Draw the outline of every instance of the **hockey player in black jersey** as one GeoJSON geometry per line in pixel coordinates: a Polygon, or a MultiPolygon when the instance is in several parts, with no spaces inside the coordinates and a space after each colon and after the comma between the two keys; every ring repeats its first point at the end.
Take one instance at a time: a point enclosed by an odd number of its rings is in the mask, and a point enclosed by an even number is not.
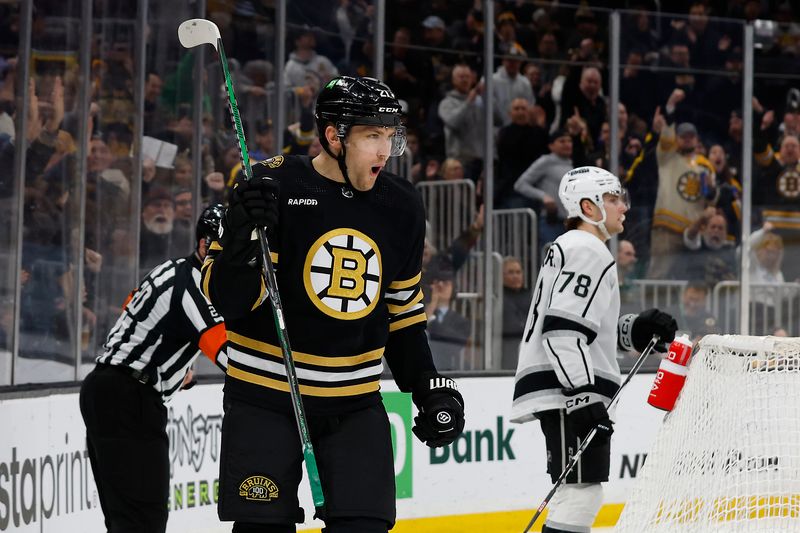
{"type": "Polygon", "coordinates": [[[389,156],[402,154],[406,140],[399,103],[388,86],[375,79],[343,77],[332,79],[319,93],[315,114],[323,152],[315,157],[279,155],[254,165],[252,182],[237,180],[219,237],[203,267],[203,289],[225,319],[230,343],[228,374],[225,381],[219,504],[220,519],[235,522],[233,532],[289,533],[305,518],[297,497],[302,455],[279,344],[261,268],[255,227],[267,227],[284,315],[327,505],[316,513],[326,523],[325,533],[386,533],[395,522],[395,491],[390,426],[378,392],[384,357],[401,391],[410,392],[419,411],[413,432],[430,447],[451,444],[464,427],[463,400],[453,380],[437,374],[426,338],[420,279],[425,227],[422,201],[412,184],[383,170],[389,156]],[[254,498],[243,488],[256,480],[269,489],[262,498],[254,498]]]}
{"type": "Polygon", "coordinates": [[[107,530],[111,532],[133,532],[164,533],[167,524],[170,468],[166,402],[180,390],[191,386],[191,366],[201,351],[224,371],[226,362],[225,346],[226,340],[225,326],[220,316],[204,297],[199,286],[201,265],[209,245],[217,232],[225,209],[220,203],[204,209],[196,225],[196,252],[189,257],[169,260],[155,267],[129,296],[117,321],[109,333],[95,367],[84,380],[80,392],[80,408],[87,430],[87,447],[107,530]]]}
{"type": "Polygon", "coordinates": [[[511,422],[521,423],[539,419],[546,443],[548,472],[554,482],[558,479],[572,454],[592,429],[597,428],[597,434],[553,497],[543,533],[589,532],[603,500],[601,483],[608,480],[610,461],[610,437],[614,430],[606,406],[619,387],[621,376],[616,357],[617,351],[643,350],[654,334],[660,335],[661,344],[672,341],[677,327],[674,317],[655,309],[619,317],[620,299],[615,261],[604,242],[622,231],[628,206],[618,177],[598,167],[581,167],[567,172],[560,182],[559,197],[568,214],[567,232],[557,238],[549,250],[540,269],[520,351],[515,383],[511,422]]]}

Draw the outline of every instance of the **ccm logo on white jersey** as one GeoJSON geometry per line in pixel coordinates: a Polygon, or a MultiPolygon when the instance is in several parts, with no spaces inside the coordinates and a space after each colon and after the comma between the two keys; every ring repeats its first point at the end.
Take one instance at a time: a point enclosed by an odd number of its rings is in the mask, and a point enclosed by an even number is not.
{"type": "Polygon", "coordinates": [[[292,198],[288,200],[288,205],[306,205],[311,206],[318,205],[318,200],[311,198],[292,198]]]}

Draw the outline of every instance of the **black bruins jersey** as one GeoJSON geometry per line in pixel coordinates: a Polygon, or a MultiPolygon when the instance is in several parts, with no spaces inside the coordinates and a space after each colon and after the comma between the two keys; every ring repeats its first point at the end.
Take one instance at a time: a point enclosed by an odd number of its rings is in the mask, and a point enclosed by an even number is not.
{"type": "MultiPolygon", "coordinates": [[[[423,206],[419,194],[408,181],[383,171],[370,192],[354,191],[317,173],[308,156],[277,156],[252,166],[254,177],[268,176],[280,181],[278,234],[270,235],[270,247],[301,392],[309,414],[333,414],[354,410],[379,401],[379,383],[384,355],[401,390],[410,390],[422,372],[434,369],[425,334],[426,321],[420,284],[425,227],[423,206]]],[[[220,243],[214,242],[203,267],[203,289],[225,319],[229,343],[229,358],[225,392],[247,401],[291,410],[288,385],[279,342],[261,268],[229,264],[220,243]]]]}

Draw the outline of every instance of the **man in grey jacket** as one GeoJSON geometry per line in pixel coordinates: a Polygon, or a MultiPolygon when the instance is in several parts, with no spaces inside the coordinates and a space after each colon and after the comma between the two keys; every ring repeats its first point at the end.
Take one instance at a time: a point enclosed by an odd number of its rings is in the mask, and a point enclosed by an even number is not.
{"type": "Polygon", "coordinates": [[[550,135],[548,147],[551,153],[542,156],[535,160],[523,173],[517,180],[514,186],[516,192],[539,203],[539,246],[552,241],[565,231],[563,223],[566,218],[566,212],[563,206],[557,202],[559,185],[563,175],[577,165],[582,164],[585,157],[581,146],[577,152],[576,162],[573,161],[573,150],[575,145],[581,145],[579,137],[572,137],[568,131],[560,129],[550,135]]]}
{"type": "Polygon", "coordinates": [[[508,126],[511,122],[511,116],[508,112],[514,99],[522,98],[532,105],[536,102],[530,82],[520,71],[521,64],[527,57],[526,51],[515,42],[500,51],[504,54],[502,64],[493,75],[493,103],[494,123],[495,127],[508,126]]]}
{"type": "Polygon", "coordinates": [[[484,131],[485,125],[484,112],[483,83],[476,83],[476,76],[473,70],[467,64],[456,64],[452,70],[451,79],[453,87],[439,104],[438,112],[445,126],[445,150],[448,158],[455,158],[461,161],[465,170],[465,177],[476,180],[480,174],[482,164],[484,131]]]}
{"type": "Polygon", "coordinates": [[[284,67],[284,78],[288,87],[301,87],[307,84],[308,75],[316,75],[322,84],[339,75],[338,70],[328,58],[316,53],[316,38],[312,28],[304,27],[297,32],[294,43],[295,47],[284,67]]]}

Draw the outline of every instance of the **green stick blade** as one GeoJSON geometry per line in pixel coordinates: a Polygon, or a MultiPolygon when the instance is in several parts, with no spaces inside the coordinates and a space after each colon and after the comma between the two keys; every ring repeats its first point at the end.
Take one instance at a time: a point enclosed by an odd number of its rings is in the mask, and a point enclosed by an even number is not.
{"type": "Polygon", "coordinates": [[[305,444],[303,451],[304,459],[306,463],[306,468],[309,478],[314,505],[318,508],[324,506],[325,502],[318,470],[315,457],[312,446],[309,444],[305,444]]]}

